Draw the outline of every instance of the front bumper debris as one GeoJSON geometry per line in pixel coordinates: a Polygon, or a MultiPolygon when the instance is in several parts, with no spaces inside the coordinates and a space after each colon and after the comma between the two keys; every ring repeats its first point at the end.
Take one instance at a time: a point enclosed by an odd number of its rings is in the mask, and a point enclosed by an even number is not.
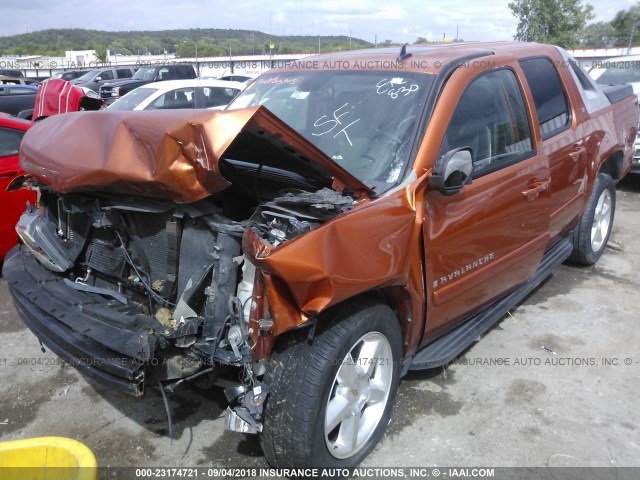
{"type": "Polygon", "coordinates": [[[131,308],[114,300],[99,300],[97,295],[90,296],[83,292],[68,288],[60,277],[41,266],[32,255],[21,252],[17,246],[6,256],[3,268],[3,275],[6,279],[16,308],[25,323],[45,346],[86,375],[116,390],[140,397],[144,391],[144,364],[153,359],[157,340],[155,330],[161,326],[145,315],[131,315],[131,308]]]}

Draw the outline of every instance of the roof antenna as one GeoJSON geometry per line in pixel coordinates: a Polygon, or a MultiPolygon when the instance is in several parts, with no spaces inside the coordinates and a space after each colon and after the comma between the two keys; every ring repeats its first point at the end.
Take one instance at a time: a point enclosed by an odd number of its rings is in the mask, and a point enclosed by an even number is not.
{"type": "Polygon", "coordinates": [[[400,53],[400,54],[397,60],[400,61],[402,61],[412,56],[412,53],[407,53],[406,51],[407,43],[405,43],[402,47],[400,53]]]}

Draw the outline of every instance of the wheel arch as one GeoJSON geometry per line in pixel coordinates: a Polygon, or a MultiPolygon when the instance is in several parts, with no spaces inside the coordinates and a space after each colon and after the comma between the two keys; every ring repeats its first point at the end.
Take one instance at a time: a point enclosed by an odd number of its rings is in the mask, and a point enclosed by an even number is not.
{"type": "Polygon", "coordinates": [[[364,292],[344,300],[321,312],[312,319],[275,337],[266,348],[263,354],[265,358],[269,356],[280,342],[288,343],[291,336],[301,339],[306,336],[310,342],[320,332],[331,324],[331,316],[340,315],[341,311],[363,301],[375,302],[388,306],[394,314],[400,328],[402,340],[402,355],[406,355],[410,345],[412,330],[414,326],[413,309],[413,302],[409,293],[406,289],[400,286],[387,286],[364,292]]]}
{"type": "Polygon", "coordinates": [[[382,287],[359,294],[331,307],[323,313],[331,315],[331,313],[351,304],[366,300],[377,302],[388,306],[393,312],[400,328],[403,342],[403,355],[405,355],[410,341],[411,331],[413,327],[414,320],[412,312],[413,306],[413,302],[409,293],[406,289],[400,286],[390,286],[386,287],[382,287]]]}
{"type": "Polygon", "coordinates": [[[623,174],[623,162],[624,156],[622,151],[619,150],[614,152],[605,159],[600,166],[597,174],[602,173],[609,175],[613,179],[617,181],[621,179],[623,174]]]}

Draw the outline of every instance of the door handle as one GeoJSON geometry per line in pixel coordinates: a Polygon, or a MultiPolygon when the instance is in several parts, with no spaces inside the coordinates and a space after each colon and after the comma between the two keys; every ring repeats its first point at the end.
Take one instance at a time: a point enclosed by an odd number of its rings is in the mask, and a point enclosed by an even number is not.
{"type": "Polygon", "coordinates": [[[569,154],[570,158],[574,161],[576,161],[585,153],[586,149],[582,146],[575,145],[572,147],[572,151],[569,154]]]}
{"type": "Polygon", "coordinates": [[[529,201],[535,200],[539,195],[547,189],[550,183],[550,179],[543,181],[534,179],[529,182],[527,186],[528,188],[522,192],[522,196],[529,201]]]}

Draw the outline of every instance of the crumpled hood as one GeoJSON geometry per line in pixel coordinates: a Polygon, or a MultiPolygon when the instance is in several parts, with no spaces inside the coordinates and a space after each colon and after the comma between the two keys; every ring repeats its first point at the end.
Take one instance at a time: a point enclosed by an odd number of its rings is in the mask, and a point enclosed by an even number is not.
{"type": "Polygon", "coordinates": [[[219,162],[225,158],[286,170],[327,186],[343,187],[357,195],[367,194],[372,191],[264,107],[254,107],[246,109],[228,111],[176,110],[123,112],[119,111],[80,112],[54,116],[36,124],[24,137],[20,149],[21,168],[61,193],[88,190],[167,198],[180,203],[194,202],[224,189],[231,184],[220,173],[219,162]]]}

